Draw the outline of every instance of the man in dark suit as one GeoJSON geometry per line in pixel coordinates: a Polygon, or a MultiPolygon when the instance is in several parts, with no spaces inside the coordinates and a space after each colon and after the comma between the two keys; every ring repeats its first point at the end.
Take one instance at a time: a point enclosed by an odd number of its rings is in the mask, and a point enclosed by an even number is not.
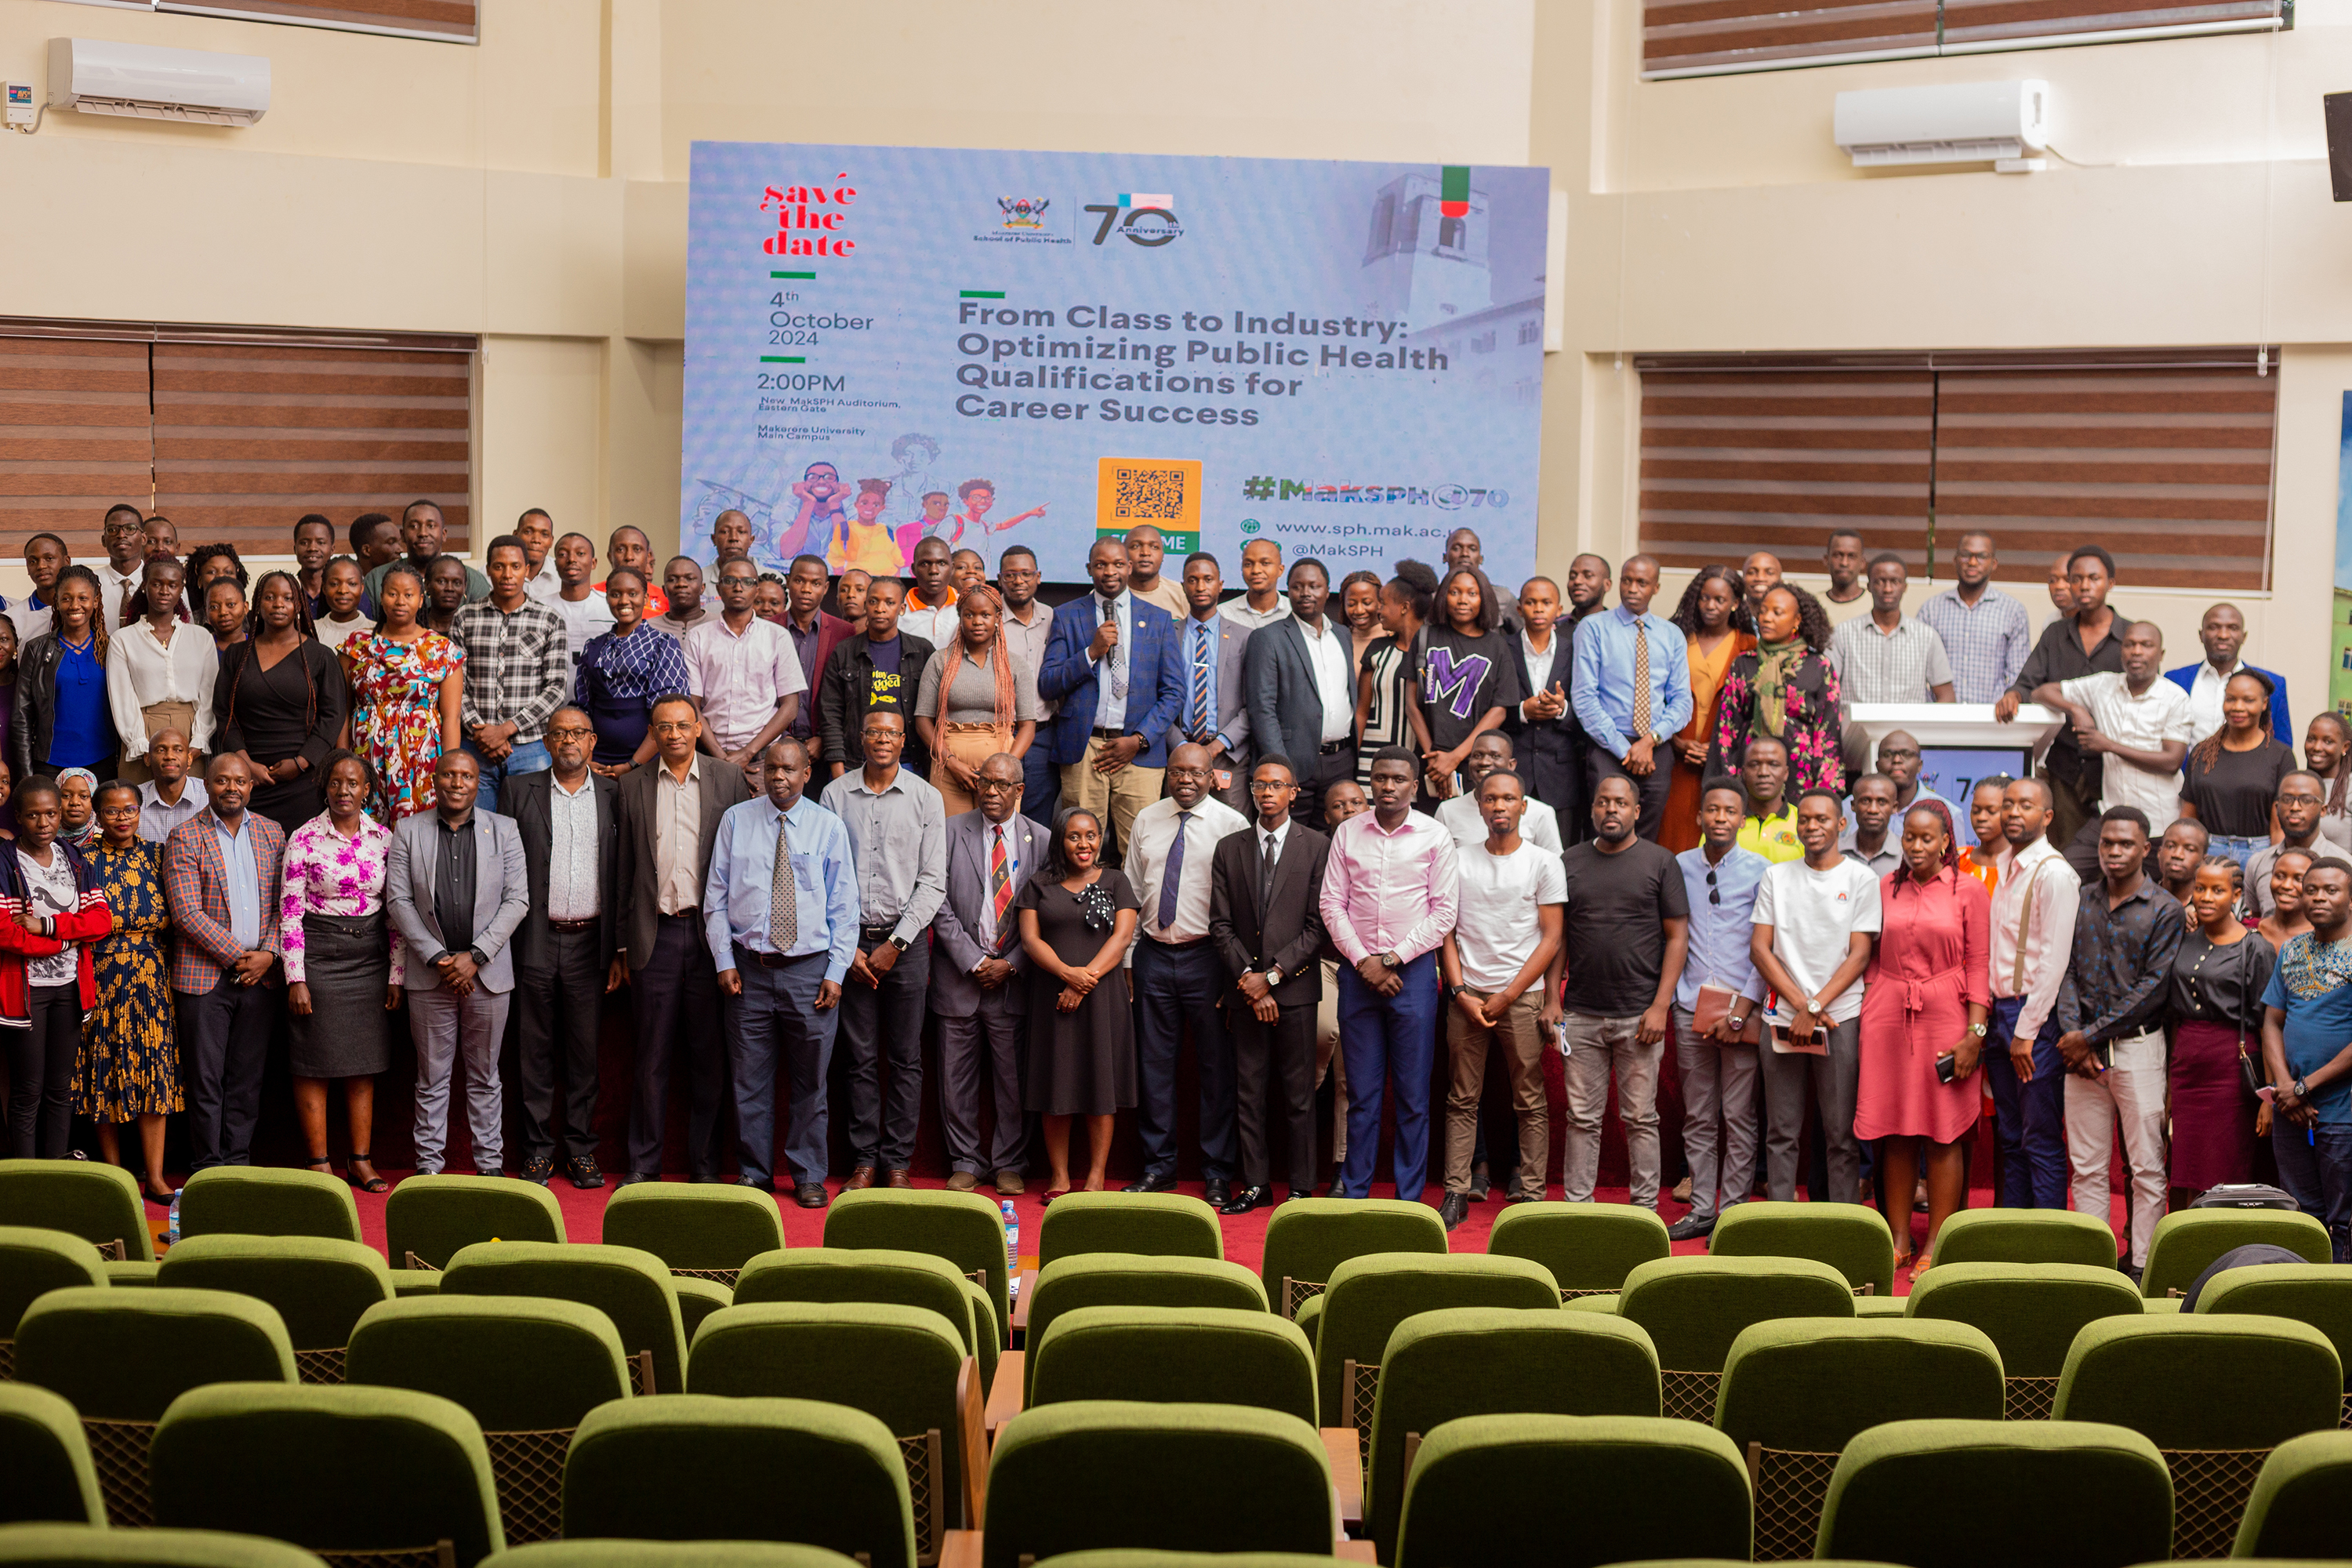
{"type": "Polygon", "coordinates": [[[923,749],[914,731],[914,704],[925,667],[936,650],[926,639],[897,629],[904,603],[904,586],[895,579],[879,578],[868,585],[863,630],[841,641],[829,656],[816,694],[821,757],[816,776],[825,783],[864,764],[861,735],[866,714],[878,710],[899,713],[908,737],[900,764],[921,777],[929,774],[923,749]]]}
{"type": "Polygon", "coordinates": [[[979,769],[978,809],[949,818],[946,825],[946,894],[933,921],[934,953],[929,973],[929,1009],[940,1019],[940,1112],[950,1165],[950,1190],[971,1190],[986,1171],[1001,1196],[1021,1194],[1026,1140],[1022,1065],[1025,1044],[1028,960],[1020,942],[1014,904],[1023,885],[1045,865],[1048,834],[1018,811],[1024,786],[1023,763],[1006,752],[987,757],[979,769]],[[982,1161],[981,1092],[983,1080],[990,1086],[995,1117],[988,1161],[982,1161]]]}
{"type": "Polygon", "coordinates": [[[594,775],[589,765],[596,738],[586,712],[568,704],[550,716],[546,735],[552,768],[511,781],[506,804],[522,839],[530,909],[514,939],[520,1013],[518,1062],[521,1107],[521,1177],[544,1186],[551,1180],[555,1139],[551,1124],[562,1058],[565,1168],[575,1188],[596,1189],[605,1184],[595,1157],[600,997],[619,986],[626,976],[615,960],[618,785],[594,775]]]}
{"type": "Polygon", "coordinates": [[[1246,649],[1244,682],[1251,732],[1260,755],[1283,755],[1292,761],[1298,814],[1310,821],[1318,816],[1323,789],[1354,774],[1353,718],[1357,686],[1352,668],[1352,638],[1347,627],[1325,615],[1329,589],[1328,572],[1319,561],[1304,557],[1292,566],[1288,578],[1292,615],[1254,632],[1246,649]]]}
{"type": "Polygon", "coordinates": [[[1220,613],[1223,585],[1220,563],[1213,555],[1198,552],[1186,560],[1181,583],[1189,608],[1177,628],[1186,689],[1176,724],[1177,736],[1205,747],[1212,754],[1212,767],[1227,777],[1213,792],[1218,799],[1246,816],[1249,813],[1250,725],[1244,680],[1246,646],[1253,635],[1252,628],[1220,613]]]}
{"type": "Polygon", "coordinates": [[[1271,1112],[1286,1126],[1289,1197],[1312,1196],[1318,1166],[1315,1102],[1318,1005],[1323,991],[1319,955],[1326,941],[1318,903],[1329,839],[1290,816],[1297,788],[1287,758],[1268,754],[1254,768],[1250,786],[1257,810],[1250,828],[1219,840],[1213,861],[1211,938],[1237,980],[1225,1000],[1235,1058],[1237,1130],[1244,1186],[1222,1210],[1237,1215],[1272,1202],[1266,1129],[1271,1112]]]}
{"type": "Polygon", "coordinates": [[[1513,738],[1517,770],[1526,781],[1528,795],[1551,807],[1564,832],[1570,828],[1570,814],[1581,807],[1585,795],[1575,743],[1575,718],[1567,695],[1572,666],[1572,626],[1565,619],[1559,587],[1548,577],[1537,576],[1525,583],[1519,599],[1522,631],[1505,636],[1506,647],[1517,668],[1520,691],[1531,693],[1507,715],[1506,727],[1513,738]]]}
{"type": "Polygon", "coordinates": [[[1161,795],[1170,732],[1183,703],[1185,677],[1174,621],[1162,608],[1137,599],[1129,589],[1129,564],[1125,546],[1118,540],[1097,540],[1087,561],[1095,593],[1056,609],[1037,682],[1039,694],[1060,703],[1050,732],[1051,758],[1061,768],[1063,805],[1086,807],[1108,821],[1118,852],[1123,855],[1136,813],[1161,795]]]}
{"type": "Polygon", "coordinates": [[[721,1111],[728,1100],[727,1032],[722,1028],[715,966],[706,939],[700,907],[719,819],[727,809],[751,797],[741,768],[697,751],[703,729],[697,701],[675,692],[656,700],[651,715],[656,756],[622,777],[617,793],[619,859],[614,883],[625,912],[617,931],[619,953],[632,986],[635,1044],[635,1088],[628,1133],[628,1167],[621,1184],[658,1178],[662,1171],[667,1099],[674,1050],[682,1036],[692,1076],[688,1163],[692,1180],[717,1182],[724,1128],[721,1111]]]}

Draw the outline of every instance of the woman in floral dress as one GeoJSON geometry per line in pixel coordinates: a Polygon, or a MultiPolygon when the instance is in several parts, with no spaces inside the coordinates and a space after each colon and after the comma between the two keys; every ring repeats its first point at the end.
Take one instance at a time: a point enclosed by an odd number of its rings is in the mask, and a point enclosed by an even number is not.
{"type": "Polygon", "coordinates": [[[374,633],[350,638],[341,649],[352,701],[350,749],[367,762],[376,779],[375,820],[388,830],[409,815],[434,808],[433,772],[439,756],[460,747],[464,653],[451,640],[420,625],[425,593],[421,576],[404,562],[395,562],[385,573],[377,595],[382,621],[374,633]]]}
{"type": "Polygon", "coordinates": [[[98,837],[86,854],[112,918],[112,933],[89,944],[98,1001],[83,1032],[75,1110],[97,1122],[101,1158],[120,1166],[119,1125],[136,1120],[144,1158],[143,1191],[151,1202],[168,1205],[173,1194],[163,1170],[165,1116],[184,1110],[164,935],[170,925],[164,889],[163,845],[139,837],[140,794],[125,782],[101,784],[97,794],[98,837]]]}
{"type": "Polygon", "coordinates": [[[1837,676],[1825,658],[1830,627],[1819,601],[1804,589],[1782,583],[1767,591],[1758,611],[1758,647],[1735,658],[1718,691],[1715,741],[1704,773],[1737,777],[1748,739],[1755,733],[1769,733],[1785,742],[1790,766],[1786,799],[1815,787],[1845,793],[1842,751],[1843,716],[1837,676]]]}

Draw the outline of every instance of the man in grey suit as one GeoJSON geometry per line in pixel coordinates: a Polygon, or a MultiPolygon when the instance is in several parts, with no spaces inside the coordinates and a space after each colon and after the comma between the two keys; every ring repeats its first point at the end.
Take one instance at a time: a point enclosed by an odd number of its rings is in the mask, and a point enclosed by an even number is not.
{"type": "Polygon", "coordinates": [[[1179,652],[1185,677],[1185,699],[1173,727],[1173,735],[1205,747],[1212,754],[1212,766],[1226,779],[1213,793],[1234,809],[1249,814],[1248,772],[1252,757],[1250,717],[1244,681],[1246,647],[1253,635],[1252,628],[1222,615],[1218,606],[1223,589],[1221,568],[1215,557],[1202,552],[1187,558],[1181,581],[1189,615],[1178,623],[1179,652]]]}
{"type": "Polygon", "coordinates": [[[946,893],[933,920],[934,956],[929,973],[929,1008],[940,1020],[940,1095],[942,1129],[950,1162],[950,1190],[971,1190],[985,1170],[1001,1196],[1023,1193],[1026,1109],[1022,1088],[1029,962],[1020,942],[1014,904],[1022,886],[1045,864],[1049,835],[1018,812],[1025,781],[1022,762],[1002,752],[986,759],[979,769],[977,810],[950,817],[945,825],[946,893]],[[990,1086],[995,1116],[989,1162],[982,1161],[981,1093],[983,1078],[990,1086]]]}
{"type": "Polygon", "coordinates": [[[513,820],[477,807],[480,764],[468,751],[444,752],[435,768],[436,812],[406,817],[395,829],[386,860],[385,894],[391,919],[407,950],[408,1010],[418,1064],[415,1144],[418,1174],[436,1174],[443,1169],[452,1080],[460,1053],[466,1068],[467,1121],[477,1170],[484,1175],[502,1175],[502,1102],[498,1060],[515,979],[509,941],[530,909],[525,855],[513,820]]]}
{"type": "Polygon", "coordinates": [[[1323,790],[1355,774],[1353,721],[1357,684],[1352,668],[1353,641],[1347,627],[1324,614],[1329,590],[1328,573],[1319,561],[1302,557],[1288,574],[1292,615],[1257,629],[1246,647],[1244,682],[1250,729],[1258,755],[1283,755],[1290,761],[1298,793],[1294,813],[1305,820],[1319,820],[1323,790]]]}

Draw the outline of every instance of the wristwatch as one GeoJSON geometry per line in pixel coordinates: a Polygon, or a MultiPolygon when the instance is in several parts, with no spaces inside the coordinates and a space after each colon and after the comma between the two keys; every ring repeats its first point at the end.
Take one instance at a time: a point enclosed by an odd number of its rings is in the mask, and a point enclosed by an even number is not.
{"type": "Polygon", "coordinates": [[[1283,978],[1283,973],[1278,965],[1271,965],[1263,972],[1266,984],[1271,987],[1278,985],[1283,978]]]}
{"type": "Polygon", "coordinates": [[[2292,1086],[2291,1091],[2293,1098],[2299,1100],[2309,1099],[2305,1078],[2298,1077],[2292,1086]]]}
{"type": "Polygon", "coordinates": [[[1381,955],[1382,963],[1391,971],[1402,970],[1402,963],[1394,951],[1391,951],[1381,955]]]}
{"type": "Polygon", "coordinates": [[[1987,1023],[1979,1022],[1968,1026],[1967,1032],[1981,1039],[1988,1036],[1989,1028],[1987,1023]]]}
{"type": "Polygon", "coordinates": [[[489,958],[477,946],[469,948],[468,954],[477,968],[487,968],[490,962],[489,958]]]}
{"type": "Polygon", "coordinates": [[[1448,985],[1444,988],[1446,999],[1450,1001],[1456,998],[1467,989],[1466,984],[1456,984],[1448,985]]]}
{"type": "Polygon", "coordinates": [[[898,952],[901,954],[910,946],[909,939],[894,934],[889,940],[889,945],[898,952]]]}

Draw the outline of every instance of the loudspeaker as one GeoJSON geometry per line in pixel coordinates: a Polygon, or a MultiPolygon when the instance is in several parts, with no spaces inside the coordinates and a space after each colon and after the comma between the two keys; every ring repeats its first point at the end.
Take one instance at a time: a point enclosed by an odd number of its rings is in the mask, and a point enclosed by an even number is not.
{"type": "Polygon", "coordinates": [[[2323,100],[2332,185],[2333,198],[2337,203],[2352,201],[2352,91],[2324,95],[2323,100]]]}

